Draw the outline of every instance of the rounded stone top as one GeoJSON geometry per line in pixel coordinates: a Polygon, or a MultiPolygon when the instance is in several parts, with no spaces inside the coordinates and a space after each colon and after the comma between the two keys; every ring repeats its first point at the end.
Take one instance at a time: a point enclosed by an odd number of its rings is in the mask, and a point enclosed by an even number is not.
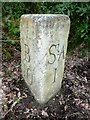
{"type": "Polygon", "coordinates": [[[57,17],[64,16],[68,16],[64,14],[24,14],[21,16],[29,16],[38,17],[38,16],[42,17],[46,16],[49,17],[54,16],[52,17],[56,17],[59,16],[57,17]]]}
{"type": "Polygon", "coordinates": [[[70,22],[69,16],[62,14],[25,14],[20,17],[22,18],[26,18],[30,19],[35,20],[35,23],[37,21],[38,22],[52,20],[50,19],[55,20],[57,20],[55,19],[65,21],[69,20],[70,22]]]}

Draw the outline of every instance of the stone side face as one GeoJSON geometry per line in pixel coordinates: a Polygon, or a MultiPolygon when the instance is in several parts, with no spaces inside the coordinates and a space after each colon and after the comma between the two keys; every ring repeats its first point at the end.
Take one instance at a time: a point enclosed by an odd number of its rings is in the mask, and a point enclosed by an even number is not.
{"type": "Polygon", "coordinates": [[[36,100],[40,103],[45,103],[58,92],[61,86],[62,78],[63,78],[64,66],[65,59],[67,48],[67,41],[69,33],[70,25],[70,20],[67,15],[51,14],[36,14],[38,15],[32,14],[33,15],[29,14],[25,15],[22,15],[21,18],[20,25],[20,29],[21,49],[21,60],[22,70],[22,74],[26,82],[34,96],[36,100]]]}

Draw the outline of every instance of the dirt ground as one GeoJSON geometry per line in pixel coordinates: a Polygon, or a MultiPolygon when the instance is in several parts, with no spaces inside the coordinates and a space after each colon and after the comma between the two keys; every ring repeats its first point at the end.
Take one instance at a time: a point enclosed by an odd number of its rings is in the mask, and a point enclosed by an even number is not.
{"type": "MultiPolygon", "coordinates": [[[[16,54],[13,54],[13,59],[9,60],[3,59],[3,90],[5,94],[4,100],[3,103],[3,116],[2,120],[48,120],[58,120],[63,119],[68,120],[77,120],[79,119],[90,120],[90,59],[89,61],[87,57],[84,57],[82,58],[77,55],[67,56],[65,66],[64,76],[61,89],[60,90],[56,95],[56,96],[52,98],[49,102],[43,105],[38,104],[34,99],[33,95],[31,93],[25,83],[23,79],[21,74],[20,63],[20,52],[16,50],[16,54]]],[[[5,58],[4,54],[3,57],[5,58]]]]}

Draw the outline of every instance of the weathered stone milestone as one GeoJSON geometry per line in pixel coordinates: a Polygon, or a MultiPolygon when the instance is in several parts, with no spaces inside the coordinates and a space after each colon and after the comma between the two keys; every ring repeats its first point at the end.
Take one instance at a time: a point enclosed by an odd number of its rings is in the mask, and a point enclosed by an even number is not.
{"type": "Polygon", "coordinates": [[[69,33],[70,25],[70,20],[68,16],[59,14],[27,14],[21,16],[20,26],[20,30],[21,48],[21,58],[22,74],[29,88],[33,94],[36,100],[40,103],[45,103],[58,92],[61,86],[62,78],[63,78],[64,66],[65,59],[67,48],[67,41],[69,33]]]}

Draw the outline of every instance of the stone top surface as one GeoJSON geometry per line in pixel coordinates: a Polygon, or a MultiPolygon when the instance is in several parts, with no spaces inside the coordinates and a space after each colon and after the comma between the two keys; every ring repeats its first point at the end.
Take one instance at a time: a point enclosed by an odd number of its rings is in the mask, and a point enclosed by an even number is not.
{"type": "Polygon", "coordinates": [[[24,14],[21,16],[36,16],[34,17],[43,16],[49,16],[47,17],[51,16],[55,17],[60,16],[58,17],[62,16],[66,16],[69,17],[67,15],[63,14],[24,14]]]}
{"type": "Polygon", "coordinates": [[[69,20],[69,17],[67,15],[64,15],[64,14],[25,14],[21,16],[21,18],[29,18],[34,20],[38,22],[41,22],[41,21],[46,20],[46,21],[52,19],[53,20],[53,19],[61,19],[62,21],[66,21],[69,20]],[[52,18],[54,18],[52,19],[52,18]]]}

